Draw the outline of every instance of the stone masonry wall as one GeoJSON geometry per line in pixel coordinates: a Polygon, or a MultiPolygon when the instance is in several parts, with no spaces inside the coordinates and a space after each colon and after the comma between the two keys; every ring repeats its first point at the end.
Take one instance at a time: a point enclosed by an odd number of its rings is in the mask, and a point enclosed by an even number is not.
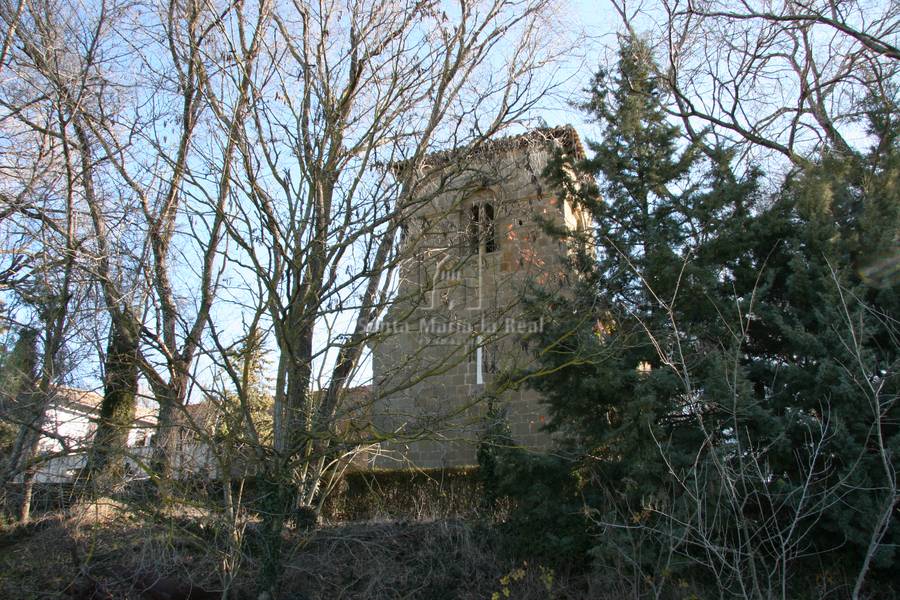
{"type": "Polygon", "coordinates": [[[378,466],[448,467],[476,463],[477,440],[485,425],[484,415],[489,401],[504,407],[515,442],[539,450],[550,445],[550,435],[540,430],[547,415],[538,394],[524,385],[510,384],[505,376],[527,367],[534,360],[527,339],[542,323],[528,315],[523,301],[532,285],[555,290],[564,298],[571,277],[564,265],[568,250],[563,242],[544,231],[545,224],[572,229],[586,227],[585,216],[551,190],[541,176],[551,151],[546,141],[477,158],[466,165],[454,164],[455,173],[447,176],[448,168],[427,174],[438,182],[410,218],[406,238],[407,257],[400,270],[398,298],[380,324],[378,338],[372,343],[375,407],[374,423],[388,438],[374,462],[378,466]],[[493,211],[494,248],[489,246],[486,210],[488,203],[493,211]]]}

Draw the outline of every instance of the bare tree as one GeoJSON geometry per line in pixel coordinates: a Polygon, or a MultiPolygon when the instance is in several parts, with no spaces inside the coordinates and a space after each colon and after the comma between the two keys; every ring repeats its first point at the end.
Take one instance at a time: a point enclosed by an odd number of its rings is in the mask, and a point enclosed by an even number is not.
{"type": "Polygon", "coordinates": [[[741,146],[745,152],[758,155],[761,150],[786,157],[801,166],[813,150],[827,147],[839,153],[859,153],[869,143],[862,122],[869,102],[895,108],[900,58],[897,42],[900,26],[900,9],[895,2],[874,3],[817,1],[759,2],[744,0],[669,0],[653,6],[615,0],[614,5],[631,35],[646,34],[660,57],[661,76],[671,94],[671,113],[682,120],[688,133],[699,141],[708,128],[718,143],[741,146]]]}
{"type": "Polygon", "coordinates": [[[23,475],[24,493],[20,514],[22,521],[29,518],[30,496],[38,463],[38,451],[46,411],[67,372],[64,350],[73,333],[80,309],[87,301],[85,280],[79,267],[80,249],[85,240],[85,231],[80,218],[73,182],[77,179],[77,169],[71,149],[59,133],[67,126],[65,111],[55,96],[45,97],[46,81],[14,40],[23,31],[42,37],[47,46],[61,46],[64,36],[53,30],[43,30],[30,17],[22,21],[22,14],[30,14],[22,2],[15,6],[0,4],[0,17],[9,27],[3,47],[4,64],[0,124],[4,141],[12,151],[5,154],[2,165],[4,190],[0,196],[4,244],[9,252],[10,264],[4,271],[5,295],[21,304],[19,314],[34,331],[34,367],[14,401],[19,432],[3,474],[3,484],[19,475],[23,475]]]}
{"type": "MultiPolygon", "coordinates": [[[[33,98],[27,97],[27,101],[13,107],[26,119],[31,119],[39,127],[19,129],[8,111],[4,116],[3,133],[16,143],[35,144],[38,152],[25,151],[25,156],[13,152],[3,166],[8,194],[3,196],[3,231],[5,240],[15,240],[12,250],[15,278],[7,280],[6,298],[18,304],[18,316],[25,321],[22,335],[32,340],[27,351],[37,354],[29,358],[31,367],[22,371],[20,384],[10,400],[11,409],[5,416],[16,421],[19,431],[2,475],[3,485],[20,475],[23,479],[23,497],[20,512],[21,521],[29,520],[31,492],[40,458],[38,453],[46,411],[53,399],[56,389],[68,374],[64,351],[74,332],[81,308],[87,303],[86,283],[78,264],[85,233],[80,221],[72,186],[75,167],[67,148],[57,133],[66,126],[58,105],[51,102],[28,102],[33,98]]],[[[5,89],[31,95],[36,81],[22,72],[23,78],[5,89]]]]}
{"type": "MultiPolygon", "coordinates": [[[[124,341],[124,352],[109,355],[126,357],[125,368],[136,357],[160,407],[156,444],[160,478],[164,481],[171,477],[171,461],[174,450],[173,419],[187,398],[191,369],[216,290],[218,268],[216,258],[222,235],[223,206],[229,194],[233,139],[225,143],[221,153],[206,154],[197,139],[216,144],[201,123],[209,107],[204,93],[210,84],[210,66],[218,70],[219,50],[214,36],[223,14],[203,3],[170,4],[157,29],[148,28],[137,63],[152,73],[150,79],[133,82],[141,91],[130,122],[121,122],[102,101],[96,111],[80,111],[77,133],[87,164],[95,153],[111,166],[105,175],[142,217],[141,228],[145,253],[138,264],[149,291],[149,319],[137,314],[134,307],[122,303],[126,297],[109,263],[101,263],[99,277],[115,327],[110,341],[124,341]],[[194,215],[188,201],[194,196],[204,197],[213,194],[211,219],[206,221],[206,214],[194,215]],[[145,345],[138,357],[135,335],[139,331],[145,345]],[[179,225],[187,225],[191,234],[178,237],[179,225]],[[169,145],[167,128],[170,124],[174,142],[169,145]],[[165,70],[156,70],[157,60],[168,66],[165,70]],[[156,106],[170,103],[173,108],[160,110],[156,106]],[[196,258],[200,266],[193,270],[190,260],[196,258]],[[130,135],[121,135],[124,126],[130,135]],[[199,163],[195,171],[191,161],[199,163]]],[[[92,180],[85,172],[85,194],[98,240],[107,240],[109,216],[92,180]]],[[[237,101],[232,118],[239,119],[247,100],[246,94],[237,101]]],[[[101,257],[108,257],[109,249],[101,249],[101,257]]],[[[130,386],[136,378],[126,373],[130,386]]]]}
{"type": "MultiPolygon", "coordinates": [[[[222,21],[232,7],[217,8],[202,2],[175,3],[162,7],[102,2],[80,22],[76,17],[78,7],[46,3],[28,10],[33,28],[19,27],[15,30],[24,54],[46,81],[47,93],[58,101],[67,121],[59,134],[79,163],[74,182],[93,227],[91,272],[100,287],[109,318],[110,332],[105,361],[104,402],[92,465],[100,470],[121,450],[133,413],[139,371],[148,380],[160,408],[157,445],[161,480],[169,479],[173,441],[171,434],[173,418],[186,399],[197,348],[215,296],[219,266],[217,249],[223,233],[224,205],[230,194],[232,161],[236,137],[216,138],[218,120],[241,123],[249,99],[247,83],[237,85],[241,90],[232,105],[210,104],[216,84],[231,77],[247,79],[251,74],[224,70],[230,59],[217,42],[222,21]],[[134,30],[127,19],[143,10],[154,16],[134,30]],[[69,35],[75,43],[64,47],[46,33],[59,30],[69,35]]],[[[241,67],[252,70],[252,58],[246,55],[241,67]]]]}
{"type": "Polygon", "coordinates": [[[274,451],[265,462],[266,477],[273,482],[265,521],[273,559],[262,588],[274,591],[281,529],[298,508],[314,513],[335,457],[358,446],[360,440],[338,434],[359,398],[348,393],[364,359],[369,326],[387,305],[399,256],[399,238],[404,224],[435,190],[422,187],[419,171],[430,151],[467,144],[477,146],[523,117],[543,95],[535,71],[553,56],[554,47],[545,43],[541,28],[552,16],[552,5],[544,0],[517,3],[495,0],[484,3],[408,3],[360,2],[276,3],[267,11],[234,11],[235,31],[227,51],[247,80],[253,103],[236,128],[240,169],[233,174],[236,197],[225,223],[231,248],[228,255],[237,280],[251,284],[229,293],[248,319],[270,326],[278,354],[275,388],[274,451]],[[262,47],[259,63],[253,68],[252,44],[262,47]]]}

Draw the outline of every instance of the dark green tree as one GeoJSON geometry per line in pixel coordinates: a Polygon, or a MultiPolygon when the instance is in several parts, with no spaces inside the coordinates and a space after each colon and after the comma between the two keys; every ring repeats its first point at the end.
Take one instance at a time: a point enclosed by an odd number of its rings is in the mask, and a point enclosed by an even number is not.
{"type": "Polygon", "coordinates": [[[872,104],[867,120],[875,143],[872,152],[864,156],[823,153],[812,166],[789,176],[767,218],[779,226],[755,229],[758,255],[768,248],[768,263],[747,335],[745,369],[757,401],[782,420],[767,457],[775,481],[788,490],[800,490],[807,475],[796,458],[808,445],[809,422],[828,427],[827,460],[821,461],[816,490],[825,502],[810,537],[817,549],[841,548],[839,555],[860,586],[871,572],[883,575],[895,565],[899,531],[895,519],[899,496],[896,476],[897,458],[900,454],[900,411],[896,405],[900,388],[900,347],[898,253],[900,237],[900,164],[898,156],[896,109],[872,104]]]}
{"type": "Polygon", "coordinates": [[[499,407],[494,399],[488,399],[488,406],[484,419],[484,428],[480,437],[477,453],[477,459],[479,468],[478,475],[482,488],[482,495],[484,502],[483,508],[490,514],[496,512],[501,495],[498,483],[499,476],[498,465],[503,459],[503,455],[509,453],[515,446],[507,418],[505,407],[499,407]]]}
{"type": "Polygon", "coordinates": [[[0,373],[0,449],[4,471],[11,471],[16,468],[24,447],[26,430],[20,424],[27,422],[32,416],[37,388],[38,372],[37,338],[39,333],[34,329],[25,327],[20,330],[12,350],[5,354],[0,373]]]}
{"type": "MultiPolygon", "coordinates": [[[[578,250],[573,265],[581,274],[564,304],[538,290],[532,304],[542,312],[546,326],[535,345],[541,349],[541,376],[530,379],[546,398],[551,418],[549,426],[564,443],[551,458],[509,457],[504,489],[515,498],[520,509],[511,522],[548,522],[547,507],[566,507],[552,530],[569,534],[554,550],[585,548],[586,514],[594,521],[641,522],[647,509],[666,501],[670,485],[668,469],[691,465],[707,434],[697,421],[704,418],[714,421],[712,406],[702,404],[693,392],[683,356],[688,349],[708,345],[726,328],[717,323],[715,308],[697,306],[704,293],[717,292],[726,257],[735,269],[741,259],[731,247],[716,245],[726,232],[740,232],[758,198],[754,171],[741,180],[731,171],[728,154],[685,143],[679,129],[667,121],[649,50],[640,40],[628,40],[622,45],[616,72],[601,71],[594,80],[586,107],[604,133],[600,141],[588,143],[594,157],[574,165],[563,155],[547,170],[551,178],[576,202],[590,209],[596,227],[590,239],[571,240],[578,250]],[[549,486],[534,482],[551,471],[555,478],[549,486]],[[693,325],[683,330],[676,324],[693,319],[693,325]]],[[[648,571],[662,547],[643,551],[648,571]]],[[[714,365],[691,364],[691,368],[714,369],[714,365]]]]}
{"type": "MultiPolygon", "coordinates": [[[[809,582],[796,574],[832,568],[859,589],[873,573],[888,573],[896,543],[898,421],[898,210],[897,114],[890,103],[871,101],[868,112],[874,150],[866,157],[823,151],[807,168],[793,172],[777,190],[763,195],[756,170],[743,164],[738,172],[728,151],[689,145],[666,119],[649,51],[638,39],[623,43],[617,73],[597,75],[587,107],[604,132],[591,158],[577,165],[560,156],[550,175],[595,217],[596,254],[584,249],[574,262],[583,273],[565,304],[536,291],[534,303],[548,325],[540,337],[542,376],[530,379],[548,400],[552,428],[565,441],[558,452],[569,456],[568,481],[578,487],[595,534],[594,555],[602,562],[619,561],[630,542],[634,553],[626,563],[639,574],[683,571],[709,585],[767,595],[809,582]],[[649,532],[652,543],[634,541],[649,532]]],[[[507,488],[526,509],[530,504],[523,480],[541,475],[520,466],[509,471],[507,488]]]]}
{"type": "Polygon", "coordinates": [[[609,301],[636,312],[638,316],[653,317],[656,303],[653,293],[668,297],[674,287],[681,261],[679,256],[687,247],[683,208],[693,193],[691,175],[698,162],[697,147],[680,148],[683,139],[678,128],[669,123],[659,99],[661,92],[653,75],[650,51],[639,39],[623,42],[617,73],[613,74],[601,70],[594,79],[590,92],[590,101],[583,106],[601,127],[602,140],[588,144],[594,155],[578,168],[599,177],[601,182],[599,194],[581,191],[576,197],[591,209],[598,225],[601,259],[597,266],[609,301]]]}
{"type": "MultiPolygon", "coordinates": [[[[574,200],[590,209],[595,221],[596,257],[587,252],[579,261],[583,274],[573,294],[573,302],[560,305],[539,297],[537,304],[555,307],[540,345],[551,350],[543,354],[548,375],[534,380],[548,399],[553,418],[549,427],[570,434],[588,455],[603,458],[594,464],[591,477],[617,483],[619,495],[638,506],[660,492],[666,466],[660,464],[657,442],[671,448],[693,448],[701,443],[702,431],[695,426],[700,413],[679,354],[721,334],[713,307],[701,307],[711,290],[716,293],[721,273],[742,260],[732,248],[719,244],[726,232],[741,231],[758,199],[755,172],[740,180],[729,167],[729,156],[723,152],[701,153],[698,147],[685,143],[680,131],[667,120],[649,49],[639,40],[626,40],[621,47],[616,73],[599,72],[590,90],[590,101],[585,105],[604,133],[600,141],[589,144],[594,156],[578,165],[551,165],[551,174],[574,200]],[[681,330],[680,321],[692,321],[692,327],[681,330]]],[[[675,459],[685,465],[693,461],[692,451],[675,459]]]]}

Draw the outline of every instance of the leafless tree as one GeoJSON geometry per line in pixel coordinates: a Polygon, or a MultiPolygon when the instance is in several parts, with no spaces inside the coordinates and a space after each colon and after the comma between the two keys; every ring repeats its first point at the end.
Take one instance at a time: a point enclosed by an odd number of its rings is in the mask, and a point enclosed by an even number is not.
{"type": "Polygon", "coordinates": [[[869,145],[862,120],[873,102],[896,112],[900,52],[897,41],[900,33],[900,7],[894,2],[871,3],[852,1],[809,0],[781,2],[738,0],[670,0],[654,5],[614,0],[614,5],[630,35],[647,35],[660,58],[660,76],[671,93],[671,114],[681,119],[688,133],[698,141],[708,129],[718,143],[741,146],[743,150],[759,157],[761,151],[786,157],[794,164],[804,165],[813,150],[826,148],[843,153],[861,152],[869,145]]]}
{"type": "MultiPolygon", "coordinates": [[[[63,157],[68,214],[81,228],[67,257],[79,256],[78,269],[97,285],[104,315],[95,321],[109,328],[104,356],[104,404],[92,462],[98,469],[113,459],[132,418],[138,378],[146,378],[160,407],[158,436],[161,481],[171,478],[176,415],[184,408],[199,356],[227,372],[240,397],[241,368],[228,353],[250,330],[269,332],[277,353],[273,446],[251,434],[257,459],[273,481],[276,500],[267,522],[275,537],[298,508],[315,510],[335,472],[366,438],[339,434],[360,398],[347,393],[361,375],[370,326],[390,301],[398,261],[416,251],[415,243],[399,244],[404,224],[448,184],[423,183],[424,162],[433,151],[467,147],[470,151],[527,117],[553,83],[539,72],[563,49],[553,31],[557,9],[550,0],[461,2],[209,2],[193,0],[166,3],[102,1],[86,6],[62,0],[0,4],[7,31],[3,44],[6,124],[55,148],[63,157]],[[23,82],[30,84],[27,95],[14,96],[23,82]],[[33,116],[39,106],[48,112],[45,121],[33,116]],[[239,331],[233,324],[242,319],[251,328],[239,331]]],[[[39,222],[43,217],[22,184],[19,197],[4,189],[4,210],[39,222]]],[[[17,149],[18,167],[39,181],[44,160],[17,149]]],[[[13,281],[25,268],[18,257],[3,265],[3,282],[13,281]]]]}
{"type": "Polygon", "coordinates": [[[218,246],[223,234],[224,205],[230,194],[230,171],[236,137],[218,145],[216,119],[240,122],[248,100],[246,84],[227,115],[210,109],[214,86],[223,78],[243,75],[227,71],[228,58],[218,46],[218,33],[231,6],[217,7],[199,1],[165,5],[100,2],[79,18],[77,5],[46,3],[27,7],[29,28],[20,24],[15,33],[23,57],[46,81],[46,93],[58,102],[65,116],[65,127],[59,133],[77,160],[78,197],[93,227],[91,272],[102,292],[111,328],[105,361],[105,399],[93,462],[100,469],[109,453],[104,448],[121,446],[132,418],[139,371],[148,380],[160,408],[157,442],[161,481],[170,477],[172,419],[187,397],[190,372],[215,294],[218,270],[218,246]],[[66,46],[48,35],[59,30],[72,41],[66,46]]]}
{"type": "MultiPolygon", "coordinates": [[[[236,137],[240,167],[232,174],[237,197],[225,222],[230,248],[228,256],[235,280],[251,284],[229,293],[251,321],[261,321],[271,329],[278,356],[275,390],[274,451],[266,460],[265,471],[274,485],[267,526],[271,540],[279,539],[283,523],[298,509],[314,511],[334,458],[358,444],[337,431],[352,411],[353,394],[347,394],[364,359],[369,326],[387,306],[400,251],[399,238],[404,223],[434,190],[422,187],[419,173],[427,155],[434,150],[480,144],[528,114],[545,89],[536,72],[557,50],[541,32],[553,17],[551,4],[543,0],[520,3],[493,1],[452,5],[427,2],[393,4],[380,2],[261,3],[258,9],[233,12],[234,31],[226,50],[238,73],[246,73],[251,103],[244,119],[219,121],[236,137]]],[[[216,113],[227,114],[215,106],[235,92],[222,92],[210,101],[216,113]]],[[[263,587],[273,587],[277,574],[272,571],[263,587]]],[[[407,243],[403,252],[416,252],[407,243]]]]}
{"type": "MultiPolygon", "coordinates": [[[[174,451],[173,419],[187,398],[191,370],[206,321],[215,297],[219,265],[216,259],[223,232],[224,204],[230,193],[230,170],[235,145],[233,137],[207,153],[219,141],[204,121],[211,109],[206,97],[222,65],[216,33],[230,5],[221,10],[202,1],[158,7],[160,22],[141,31],[137,65],[150,73],[149,78],[130,83],[140,90],[129,107],[131,120],[121,119],[102,103],[95,112],[80,111],[82,149],[98,154],[109,166],[105,175],[141,217],[140,227],[145,255],[138,264],[150,295],[147,315],[138,315],[134,307],[122,303],[126,296],[109,264],[102,264],[99,277],[111,314],[115,332],[126,341],[126,357],[138,356],[142,374],[147,378],[160,409],[156,443],[161,481],[171,478],[171,458],[174,451]],[[205,201],[211,196],[211,212],[203,212],[190,203],[197,196],[205,201]],[[134,335],[139,331],[143,344],[139,357],[136,353],[134,335]],[[182,226],[188,235],[179,235],[182,226]]],[[[85,196],[99,240],[106,239],[109,216],[89,177],[85,177],[85,196]]],[[[239,120],[248,100],[246,92],[235,101],[232,114],[214,116],[239,120]]],[[[119,44],[126,32],[118,28],[119,44]]]]}
{"type": "MultiPolygon", "coordinates": [[[[79,265],[80,249],[86,239],[86,230],[81,221],[73,188],[77,169],[72,154],[59,133],[67,124],[58,104],[40,96],[42,79],[26,65],[18,63],[4,71],[1,124],[4,141],[13,150],[5,154],[2,166],[4,191],[0,197],[3,239],[10,266],[5,269],[4,296],[21,307],[18,313],[24,321],[23,335],[33,336],[33,368],[22,374],[25,380],[15,398],[10,399],[13,409],[5,416],[15,419],[19,432],[1,477],[4,485],[19,475],[23,478],[24,492],[19,518],[26,522],[29,517],[30,497],[39,460],[38,452],[46,410],[67,373],[64,351],[73,334],[81,309],[89,302],[88,285],[79,265]]],[[[5,10],[0,10],[0,18],[9,18],[5,10]]],[[[15,17],[21,16],[23,8],[19,5],[15,17]]],[[[23,23],[18,26],[19,32],[29,26],[23,23]]]]}

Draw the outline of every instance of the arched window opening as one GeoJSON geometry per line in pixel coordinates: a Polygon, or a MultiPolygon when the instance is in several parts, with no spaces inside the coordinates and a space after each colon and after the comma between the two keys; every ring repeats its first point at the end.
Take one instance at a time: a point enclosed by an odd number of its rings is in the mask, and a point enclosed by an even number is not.
{"type": "Polygon", "coordinates": [[[494,213],[493,205],[486,203],[483,205],[484,217],[482,225],[482,230],[486,253],[491,253],[497,250],[494,213]]]}
{"type": "Polygon", "coordinates": [[[470,213],[469,232],[470,248],[473,253],[479,253],[482,249],[486,253],[491,253],[497,250],[495,219],[494,207],[488,203],[476,203],[471,206],[470,213]]]}
{"type": "Polygon", "coordinates": [[[470,244],[470,249],[473,254],[477,254],[479,252],[480,240],[480,204],[472,204],[470,211],[470,220],[468,230],[468,236],[470,244]]]}

